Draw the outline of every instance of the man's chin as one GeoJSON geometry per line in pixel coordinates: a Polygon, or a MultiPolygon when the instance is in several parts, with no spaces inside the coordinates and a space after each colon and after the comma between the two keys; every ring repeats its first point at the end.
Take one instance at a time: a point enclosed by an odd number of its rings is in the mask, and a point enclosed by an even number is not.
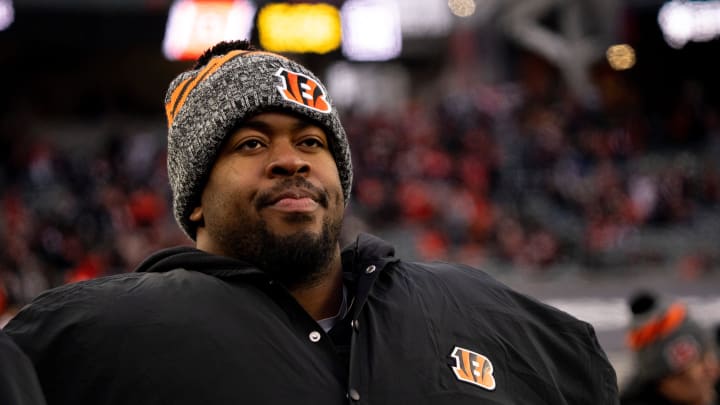
{"type": "Polygon", "coordinates": [[[278,243],[286,243],[289,241],[304,241],[306,244],[321,238],[321,232],[305,228],[285,228],[283,229],[269,229],[268,234],[278,243]]]}
{"type": "Polygon", "coordinates": [[[215,237],[231,252],[230,256],[256,265],[260,269],[269,273],[277,280],[289,288],[293,288],[310,284],[324,276],[329,270],[328,266],[337,252],[337,246],[342,222],[341,218],[331,218],[327,216],[313,215],[309,217],[305,214],[285,216],[276,215],[260,210],[260,220],[249,217],[242,218],[237,222],[245,225],[242,231],[233,226],[218,227],[215,237]]]}
{"type": "Polygon", "coordinates": [[[303,234],[319,236],[322,232],[322,223],[316,220],[314,217],[307,214],[299,213],[291,213],[279,218],[274,218],[266,220],[267,228],[270,233],[280,237],[285,237],[299,234],[303,234]]]}
{"type": "Polygon", "coordinates": [[[305,229],[297,229],[293,230],[286,230],[282,234],[269,229],[257,262],[261,269],[271,274],[279,281],[290,289],[304,285],[310,285],[325,275],[329,269],[327,267],[335,251],[334,246],[337,242],[336,238],[332,238],[330,234],[320,231],[315,232],[305,229]]]}

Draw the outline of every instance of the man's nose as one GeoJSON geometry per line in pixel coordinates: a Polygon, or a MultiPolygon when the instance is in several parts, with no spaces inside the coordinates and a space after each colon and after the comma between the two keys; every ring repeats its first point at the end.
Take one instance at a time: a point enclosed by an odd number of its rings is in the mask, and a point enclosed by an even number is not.
{"type": "Polygon", "coordinates": [[[310,165],[299,150],[294,145],[289,142],[282,141],[274,143],[271,149],[271,158],[267,167],[267,174],[271,177],[280,177],[293,176],[299,174],[307,174],[310,170],[310,165]]]}

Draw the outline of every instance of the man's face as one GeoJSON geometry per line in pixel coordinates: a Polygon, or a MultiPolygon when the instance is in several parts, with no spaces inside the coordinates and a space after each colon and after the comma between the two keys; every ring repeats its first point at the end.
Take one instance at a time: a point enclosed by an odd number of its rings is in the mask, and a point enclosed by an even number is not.
{"type": "Polygon", "coordinates": [[[710,352],[692,362],[686,369],[679,373],[665,378],[661,380],[658,387],[661,393],[675,404],[692,405],[710,405],[714,403],[715,395],[714,385],[717,381],[718,377],[718,360],[714,352],[710,352]]]}
{"type": "Polygon", "coordinates": [[[283,113],[263,113],[246,120],[241,127],[229,136],[219,154],[210,174],[201,198],[201,205],[195,208],[189,219],[199,222],[197,242],[200,249],[216,254],[233,257],[252,263],[290,285],[315,280],[320,267],[325,267],[336,252],[344,208],[344,201],[337,167],[329,148],[327,136],[321,128],[303,119],[283,113]]]}

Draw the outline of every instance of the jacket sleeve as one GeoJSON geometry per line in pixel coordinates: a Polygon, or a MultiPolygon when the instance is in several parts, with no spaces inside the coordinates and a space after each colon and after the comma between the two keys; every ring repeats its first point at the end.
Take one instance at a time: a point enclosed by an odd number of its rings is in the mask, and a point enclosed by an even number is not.
{"type": "Polygon", "coordinates": [[[0,404],[27,405],[44,405],[45,401],[33,365],[27,357],[15,343],[0,329],[0,404]]]}

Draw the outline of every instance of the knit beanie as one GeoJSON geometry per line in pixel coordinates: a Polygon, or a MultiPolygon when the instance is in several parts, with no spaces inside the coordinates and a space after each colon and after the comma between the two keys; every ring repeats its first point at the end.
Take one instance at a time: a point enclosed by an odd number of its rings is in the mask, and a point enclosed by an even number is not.
{"type": "Polygon", "coordinates": [[[649,292],[638,292],[631,297],[629,304],[632,313],[632,317],[627,336],[627,343],[630,349],[634,352],[636,373],[634,377],[641,382],[653,382],[665,377],[684,370],[688,365],[699,358],[706,352],[711,349],[708,333],[691,318],[686,305],[680,302],[668,302],[649,292]]]}
{"type": "Polygon", "coordinates": [[[168,174],[172,192],[174,217],[185,233],[194,241],[196,234],[196,225],[188,218],[198,203],[211,169],[226,137],[244,120],[263,112],[276,111],[292,113],[306,118],[326,130],[330,149],[336,163],[346,205],[350,196],[352,180],[352,167],[349,147],[345,131],[325,87],[313,73],[300,64],[281,55],[263,51],[233,49],[213,58],[203,65],[182,73],[171,82],[165,98],[165,106],[168,123],[168,174]]]}

